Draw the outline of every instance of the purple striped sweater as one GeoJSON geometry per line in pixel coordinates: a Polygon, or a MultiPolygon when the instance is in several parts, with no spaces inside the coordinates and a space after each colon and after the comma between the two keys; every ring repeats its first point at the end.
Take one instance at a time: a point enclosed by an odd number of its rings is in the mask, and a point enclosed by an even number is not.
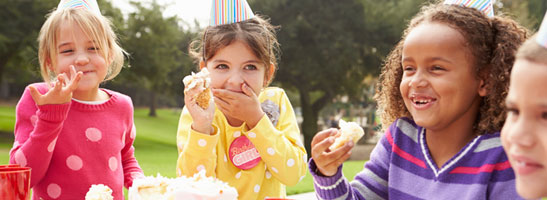
{"type": "Polygon", "coordinates": [[[445,200],[452,199],[523,199],[517,195],[515,187],[515,176],[501,145],[499,133],[490,134],[478,136],[469,143],[439,169],[432,160],[425,139],[425,129],[417,125],[411,120],[407,118],[400,118],[389,127],[385,134],[372,151],[370,161],[366,162],[363,170],[357,174],[353,181],[349,183],[341,171],[342,165],[334,176],[326,177],[317,174],[317,168],[314,161],[310,159],[309,167],[314,179],[314,184],[318,199],[402,199],[408,200],[415,199],[441,199],[445,200]]]}

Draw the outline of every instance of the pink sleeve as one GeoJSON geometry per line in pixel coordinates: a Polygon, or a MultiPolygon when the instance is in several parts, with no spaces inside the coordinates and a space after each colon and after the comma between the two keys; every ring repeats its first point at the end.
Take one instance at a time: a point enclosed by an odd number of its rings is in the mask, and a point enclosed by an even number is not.
{"type": "MultiPolygon", "coordinates": [[[[127,188],[131,187],[132,183],[135,178],[144,177],[144,174],[136,159],[134,155],[135,150],[133,144],[136,137],[136,130],[135,126],[133,122],[133,112],[131,112],[131,120],[130,120],[132,125],[125,135],[125,145],[121,153],[123,170],[124,172],[124,186],[127,188]]],[[[133,107],[131,105],[131,111],[132,111],[133,107]]]]}
{"type": "MultiPolygon", "coordinates": [[[[62,104],[37,106],[31,96],[27,86],[16,108],[16,120],[14,133],[15,137],[15,141],[13,147],[10,152],[10,163],[20,164],[22,166],[27,166],[32,168],[31,173],[31,188],[42,179],[48,169],[50,163],[56,140],[63,127],[63,123],[67,116],[70,107],[70,103],[62,104]]],[[[48,89],[42,88],[38,90],[44,94],[48,89]]]]}

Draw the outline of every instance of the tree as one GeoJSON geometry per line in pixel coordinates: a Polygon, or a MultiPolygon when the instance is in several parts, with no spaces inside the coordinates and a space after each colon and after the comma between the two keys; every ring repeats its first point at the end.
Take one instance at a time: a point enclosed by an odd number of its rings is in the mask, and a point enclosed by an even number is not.
{"type": "Polygon", "coordinates": [[[279,63],[279,69],[276,79],[284,88],[298,91],[303,118],[302,129],[305,139],[306,150],[310,153],[311,138],[318,132],[317,120],[320,110],[332,102],[335,97],[345,95],[354,99],[363,94],[363,80],[367,74],[377,74],[385,56],[398,41],[407,19],[414,15],[423,1],[413,0],[390,0],[384,1],[362,0],[342,0],[338,1],[318,0],[300,0],[296,1],[284,0],[272,1],[265,0],[250,2],[255,12],[264,13],[271,17],[272,24],[281,26],[278,37],[283,55],[279,63]],[[410,5],[416,5],[414,9],[408,9],[410,5]]]}
{"type": "Polygon", "coordinates": [[[177,45],[180,39],[179,35],[181,32],[177,23],[178,19],[175,17],[164,18],[163,13],[164,7],[153,1],[149,6],[145,6],[138,2],[130,2],[136,8],[136,12],[129,14],[127,21],[127,28],[124,35],[123,45],[130,54],[130,61],[131,69],[126,74],[126,81],[130,81],[134,82],[148,90],[149,102],[148,104],[150,109],[149,116],[156,116],[156,106],[157,94],[169,91],[168,87],[170,86],[171,80],[167,78],[170,72],[178,66],[177,58],[181,56],[182,52],[177,45]]]}

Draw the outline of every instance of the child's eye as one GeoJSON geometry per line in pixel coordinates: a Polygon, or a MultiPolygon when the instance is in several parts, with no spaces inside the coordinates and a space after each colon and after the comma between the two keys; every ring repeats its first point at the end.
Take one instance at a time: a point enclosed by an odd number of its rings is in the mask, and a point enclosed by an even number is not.
{"type": "Polygon", "coordinates": [[[254,65],[246,65],[244,68],[244,69],[249,70],[255,70],[258,68],[254,65]]]}
{"type": "Polygon", "coordinates": [[[228,69],[229,67],[227,65],[223,64],[220,64],[216,66],[215,69],[228,69]]]}
{"type": "Polygon", "coordinates": [[[404,66],[403,69],[405,72],[410,72],[415,71],[415,68],[413,66],[407,65],[409,66],[404,66]]]}
{"type": "Polygon", "coordinates": [[[92,51],[96,51],[100,49],[97,47],[91,47],[89,48],[88,49],[88,50],[92,51]]]}
{"type": "Polygon", "coordinates": [[[74,51],[71,49],[67,49],[65,50],[61,50],[60,53],[64,54],[65,53],[69,53],[74,51]]]}
{"type": "Polygon", "coordinates": [[[433,65],[431,68],[432,71],[437,71],[440,70],[442,71],[446,70],[442,67],[438,65],[433,65]]]}
{"type": "Polygon", "coordinates": [[[519,115],[519,110],[518,110],[514,108],[507,108],[507,112],[508,116],[514,116],[512,115],[517,116],[519,115]]]}
{"type": "Polygon", "coordinates": [[[541,117],[543,118],[541,119],[547,120],[547,112],[542,112],[541,117]]]}

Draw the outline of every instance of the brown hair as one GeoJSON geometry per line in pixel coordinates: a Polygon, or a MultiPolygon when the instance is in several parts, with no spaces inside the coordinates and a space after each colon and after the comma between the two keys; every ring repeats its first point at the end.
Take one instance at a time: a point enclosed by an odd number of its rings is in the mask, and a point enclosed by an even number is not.
{"type": "Polygon", "coordinates": [[[277,60],[279,52],[279,44],[276,38],[275,33],[277,27],[270,24],[269,20],[263,19],[260,15],[256,15],[252,18],[241,22],[229,24],[207,27],[202,34],[203,38],[202,39],[194,40],[189,47],[189,53],[195,60],[198,63],[203,60],[205,62],[216,54],[216,52],[236,41],[243,41],[263,63],[266,67],[265,80],[270,80],[266,85],[270,83],[274,76],[274,73],[269,77],[270,66],[272,63],[275,68],[277,65],[277,60]]]}
{"type": "Polygon", "coordinates": [[[73,9],[61,9],[55,10],[47,15],[47,19],[41,28],[38,39],[39,45],[39,49],[38,53],[40,65],[41,74],[45,82],[51,82],[56,76],[50,69],[57,66],[57,49],[59,38],[60,24],[71,24],[79,26],[87,36],[97,43],[99,49],[98,53],[110,63],[105,81],[112,79],[119,74],[123,65],[125,51],[119,46],[115,32],[113,31],[111,22],[106,17],[96,14],[89,10],[80,8],[73,9]]]}
{"type": "Polygon", "coordinates": [[[525,59],[529,61],[542,64],[547,65],[547,47],[544,47],[539,44],[536,40],[538,36],[537,32],[536,34],[525,42],[518,50],[516,56],[517,59],[525,59]]]}
{"type": "Polygon", "coordinates": [[[488,91],[487,95],[482,98],[477,119],[473,126],[474,132],[478,134],[491,133],[500,130],[505,119],[504,101],[507,93],[511,68],[515,59],[514,54],[522,42],[526,40],[528,31],[510,18],[499,16],[490,18],[476,9],[453,5],[445,5],[440,3],[423,6],[420,11],[410,22],[401,39],[395,48],[387,57],[377,85],[375,99],[379,104],[378,108],[383,127],[387,127],[398,118],[403,117],[412,118],[404,103],[399,88],[401,82],[403,71],[401,63],[403,46],[406,36],[411,32],[413,28],[425,22],[434,22],[444,24],[459,31],[465,39],[467,47],[472,56],[477,78],[484,79],[488,91]]]}

